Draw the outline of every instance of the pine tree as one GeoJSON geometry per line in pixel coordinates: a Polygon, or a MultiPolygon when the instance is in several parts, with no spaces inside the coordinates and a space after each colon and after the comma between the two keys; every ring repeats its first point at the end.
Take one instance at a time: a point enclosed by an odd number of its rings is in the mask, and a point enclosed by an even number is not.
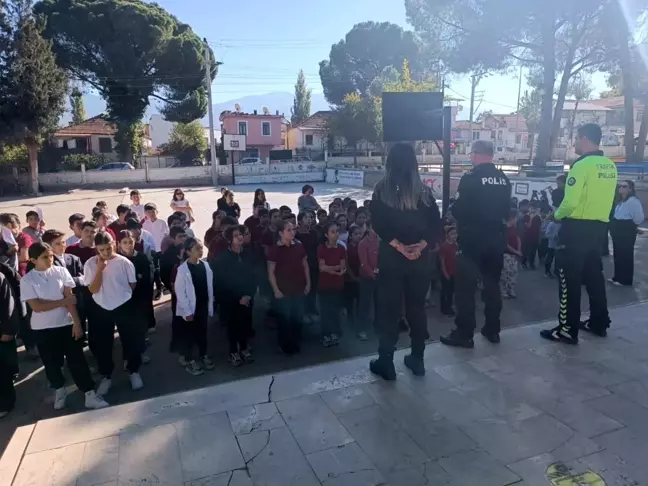
{"type": "Polygon", "coordinates": [[[291,110],[292,114],[292,118],[291,120],[294,125],[299,125],[305,121],[310,116],[311,106],[311,90],[307,88],[305,76],[303,70],[300,69],[295,87],[294,105],[291,110]]]}
{"type": "Polygon", "coordinates": [[[71,92],[69,100],[71,108],[72,120],[73,124],[77,124],[81,123],[87,119],[87,116],[84,104],[83,95],[81,91],[78,87],[74,87],[71,92]]]}
{"type": "Polygon", "coordinates": [[[32,13],[30,0],[8,0],[0,3],[2,22],[0,22],[0,36],[3,48],[0,53],[0,139],[6,142],[26,145],[29,156],[30,188],[33,193],[38,193],[38,150],[43,137],[56,129],[60,117],[64,110],[68,85],[67,76],[57,65],[50,43],[42,37],[42,27],[32,13]]]}

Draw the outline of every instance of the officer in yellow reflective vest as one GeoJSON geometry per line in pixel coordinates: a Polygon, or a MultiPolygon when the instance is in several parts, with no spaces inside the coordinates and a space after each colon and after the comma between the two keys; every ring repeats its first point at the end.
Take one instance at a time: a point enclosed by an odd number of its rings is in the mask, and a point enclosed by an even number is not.
{"type": "Polygon", "coordinates": [[[579,127],[575,145],[576,153],[581,156],[573,165],[567,176],[564,198],[554,215],[554,219],[561,223],[556,254],[556,265],[559,276],[559,308],[558,327],[540,332],[542,338],[577,345],[579,328],[602,337],[606,336],[610,321],[608,312],[604,277],[602,272],[601,247],[607,231],[607,225],[616,190],[617,180],[617,166],[598,149],[602,136],[601,128],[595,124],[587,124],[579,127]],[[581,283],[585,285],[590,301],[590,320],[580,323],[581,283]]]}

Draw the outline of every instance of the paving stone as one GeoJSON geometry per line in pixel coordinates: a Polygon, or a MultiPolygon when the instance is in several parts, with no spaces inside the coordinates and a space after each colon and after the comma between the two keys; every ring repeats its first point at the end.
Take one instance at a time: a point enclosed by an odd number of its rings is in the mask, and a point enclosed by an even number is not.
{"type": "Polygon", "coordinates": [[[79,475],[85,444],[77,444],[61,448],[25,455],[21,463],[12,486],[48,486],[75,485],[79,475]]]}
{"type": "Polygon", "coordinates": [[[620,395],[615,394],[587,401],[586,405],[604,414],[620,423],[639,431],[643,431],[648,435],[648,409],[641,406],[620,395]]]}
{"type": "Polygon", "coordinates": [[[185,486],[254,486],[251,479],[248,475],[246,471],[239,470],[235,470],[229,472],[192,481],[185,482],[185,486]]]}
{"type": "Polygon", "coordinates": [[[439,486],[448,484],[452,478],[448,473],[435,462],[427,462],[418,467],[399,470],[392,473],[387,476],[387,486],[439,486]]]}
{"type": "Polygon", "coordinates": [[[452,484],[468,486],[468,485],[491,486],[504,486],[515,483],[521,479],[518,476],[485,452],[479,451],[468,451],[455,454],[447,458],[443,458],[438,461],[439,465],[453,478],[452,484]]]}
{"type": "Polygon", "coordinates": [[[546,476],[547,468],[554,463],[561,462],[553,454],[547,453],[525,459],[507,466],[507,467],[520,477],[530,486],[546,486],[549,484],[546,476]]]}
{"type": "Polygon", "coordinates": [[[469,437],[456,425],[445,419],[422,422],[422,416],[420,420],[411,420],[408,422],[400,422],[401,426],[415,442],[427,455],[430,459],[435,460],[443,457],[447,457],[458,452],[476,449],[477,447],[476,443],[469,437]]]}
{"type": "Polygon", "coordinates": [[[11,485],[19,467],[24,453],[34,429],[35,425],[19,426],[11,438],[11,440],[0,457],[0,486],[11,486],[11,485]]]}
{"type": "Polygon", "coordinates": [[[473,390],[488,386],[492,383],[491,379],[479,371],[468,362],[434,367],[434,371],[444,379],[452,384],[454,388],[458,388],[464,390],[473,390]]]}
{"type": "Polygon", "coordinates": [[[366,409],[351,412],[341,415],[340,419],[342,423],[363,449],[371,461],[384,474],[389,474],[394,471],[422,464],[429,459],[416,443],[382,410],[378,407],[371,407],[366,409]]]}
{"type": "Polygon", "coordinates": [[[333,448],[307,455],[307,459],[318,478],[323,484],[340,486],[344,485],[355,486],[376,486],[385,482],[384,478],[367,457],[357,443],[352,443],[333,448]]]}
{"type": "Polygon", "coordinates": [[[551,400],[535,405],[540,408],[585,437],[592,437],[624,427],[624,425],[601,413],[595,410],[586,402],[558,399],[560,400],[551,400]]]}
{"type": "Polygon", "coordinates": [[[102,485],[107,482],[117,480],[119,469],[119,436],[114,436],[108,438],[87,442],[84,448],[79,477],[75,486],[89,486],[102,485]]]}
{"type": "Polygon", "coordinates": [[[628,468],[636,473],[636,475],[643,475],[644,478],[648,478],[648,465],[647,461],[648,455],[648,443],[645,430],[625,428],[602,435],[593,439],[597,443],[601,445],[608,453],[613,454],[621,458],[632,467],[628,468]]]}
{"type": "Polygon", "coordinates": [[[482,388],[468,393],[468,396],[476,400],[498,416],[513,421],[518,421],[533,417],[541,414],[542,412],[521,400],[517,395],[499,384],[494,385],[482,388]]]}
{"type": "Polygon", "coordinates": [[[339,414],[361,409],[375,405],[374,401],[368,393],[359,385],[325,392],[319,394],[324,401],[334,413],[339,414]]]}
{"type": "Polygon", "coordinates": [[[483,405],[469,397],[466,393],[456,389],[449,389],[425,395],[425,399],[430,405],[433,410],[442,416],[456,423],[461,424],[487,418],[495,415],[483,405]]]}
{"type": "Polygon", "coordinates": [[[233,470],[239,468],[243,468],[245,464],[240,452],[226,413],[221,411],[220,413],[208,415],[174,423],[177,434],[181,457],[184,481],[188,481],[233,470]]]}
{"type": "Polygon", "coordinates": [[[551,451],[567,442],[574,432],[565,425],[548,415],[541,415],[517,422],[509,422],[499,419],[488,419],[472,423],[462,427],[466,434],[491,455],[505,464],[510,463],[551,451]]]}
{"type": "Polygon", "coordinates": [[[288,428],[280,428],[267,431],[259,431],[237,437],[244,458],[254,485],[259,486],[316,486],[320,484],[288,428]]]}
{"type": "Polygon", "coordinates": [[[183,482],[182,467],[176,430],[173,425],[169,424],[152,428],[131,430],[119,435],[119,485],[142,485],[153,484],[157,486],[177,486],[183,482]]]}
{"type": "Polygon", "coordinates": [[[648,409],[648,379],[645,381],[631,381],[608,387],[614,393],[620,395],[648,409]]]}
{"type": "Polygon", "coordinates": [[[391,382],[380,381],[368,385],[364,385],[364,389],[385,412],[398,422],[414,419],[430,420],[443,418],[422,396],[418,394],[409,386],[401,381],[391,382]]]}
{"type": "Polygon", "coordinates": [[[341,424],[338,419],[325,404],[319,395],[310,395],[277,403],[278,408],[304,454],[308,454],[353,442],[353,439],[341,424]]]}
{"type": "Polygon", "coordinates": [[[264,403],[246,407],[232,409],[227,412],[229,417],[232,428],[235,435],[241,435],[250,433],[256,431],[265,431],[286,426],[285,423],[274,403],[264,403]]]}
{"type": "Polygon", "coordinates": [[[589,469],[603,477],[606,486],[645,486],[648,475],[645,469],[636,469],[634,464],[628,462],[623,458],[607,451],[601,451],[601,452],[586,456],[568,464],[573,469],[578,472],[585,471],[589,469]]]}

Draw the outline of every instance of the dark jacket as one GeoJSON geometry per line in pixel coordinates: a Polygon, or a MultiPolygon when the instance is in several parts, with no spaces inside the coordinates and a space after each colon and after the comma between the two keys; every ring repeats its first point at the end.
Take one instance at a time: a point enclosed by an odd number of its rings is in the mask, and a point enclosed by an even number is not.
{"type": "Polygon", "coordinates": [[[508,219],[511,206],[511,185],[507,176],[492,163],[486,163],[477,166],[472,170],[464,174],[460,181],[458,189],[459,195],[452,208],[452,213],[457,222],[458,242],[460,250],[465,253],[480,254],[485,251],[505,252],[506,244],[505,237],[506,233],[505,223],[508,219]]]}
{"type": "Polygon", "coordinates": [[[228,249],[227,251],[221,252],[215,260],[211,264],[214,275],[215,294],[219,295],[219,301],[232,300],[240,300],[241,297],[246,296],[254,297],[256,293],[258,282],[252,252],[247,249],[238,254],[228,249]]]}
{"type": "Polygon", "coordinates": [[[138,252],[135,256],[126,257],[134,264],[137,281],[135,289],[133,291],[132,297],[134,301],[152,301],[153,293],[153,276],[154,270],[152,260],[144,253],[138,252]]]}
{"type": "Polygon", "coordinates": [[[162,254],[160,258],[160,277],[162,282],[166,288],[173,292],[174,287],[173,285],[173,281],[175,277],[175,271],[182,262],[179,256],[179,248],[174,246],[169,246],[162,254]]]}
{"type": "Polygon", "coordinates": [[[19,327],[19,313],[15,298],[15,292],[12,291],[9,281],[1,271],[0,273],[0,335],[10,335],[14,336],[17,334],[19,327]]]}

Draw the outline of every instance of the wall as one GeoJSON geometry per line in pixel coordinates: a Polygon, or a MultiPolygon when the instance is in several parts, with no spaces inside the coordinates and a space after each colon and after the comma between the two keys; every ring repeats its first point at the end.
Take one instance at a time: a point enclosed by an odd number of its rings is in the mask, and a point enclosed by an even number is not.
{"type": "Polygon", "coordinates": [[[238,127],[239,121],[243,121],[247,122],[247,133],[246,146],[252,146],[263,145],[274,146],[283,145],[282,140],[282,124],[283,117],[272,115],[263,115],[229,114],[222,119],[222,126],[224,133],[239,134],[238,127]],[[270,136],[264,136],[262,130],[262,122],[269,122],[271,129],[270,136]]]}
{"type": "Polygon", "coordinates": [[[318,151],[326,149],[327,143],[327,135],[325,130],[311,129],[305,129],[297,127],[289,130],[288,135],[288,149],[310,149],[318,151]],[[306,145],[306,135],[313,135],[313,141],[311,145],[306,145]]]}

